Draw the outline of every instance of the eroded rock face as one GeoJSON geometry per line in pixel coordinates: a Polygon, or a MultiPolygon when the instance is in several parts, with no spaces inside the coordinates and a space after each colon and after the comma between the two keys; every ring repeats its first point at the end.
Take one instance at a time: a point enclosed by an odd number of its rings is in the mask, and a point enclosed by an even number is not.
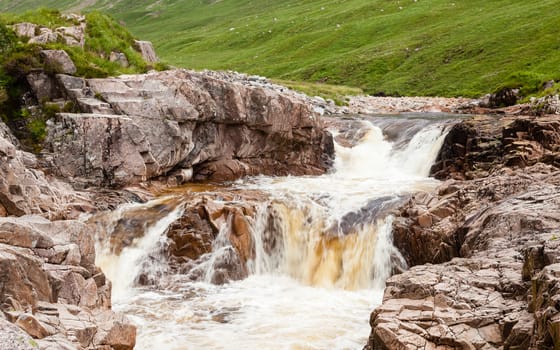
{"type": "MultiPolygon", "coordinates": [[[[69,348],[88,349],[109,346],[114,349],[132,349],[135,344],[135,336],[136,328],[124,317],[111,311],[111,287],[101,271],[94,264],[95,256],[92,227],[77,221],[61,221],[51,222],[44,218],[36,216],[0,218],[0,284],[2,291],[0,295],[0,308],[7,320],[13,323],[34,339],[29,345],[42,348],[69,348]]],[[[25,348],[24,344],[14,343],[14,348],[25,348]]],[[[2,330],[2,340],[5,334],[10,334],[10,329],[2,330]]]]}
{"type": "Polygon", "coordinates": [[[398,213],[394,223],[394,241],[412,269],[388,279],[383,303],[371,316],[372,333],[366,349],[556,349],[559,343],[558,322],[560,315],[557,266],[560,259],[560,243],[556,234],[560,223],[560,172],[557,161],[560,142],[558,116],[544,117],[479,117],[459,123],[451,131],[433,170],[438,178],[447,179],[434,193],[418,193],[408,200],[398,213]]]}
{"type": "Polygon", "coordinates": [[[36,156],[18,149],[17,142],[6,126],[0,121],[0,217],[9,215],[20,216],[27,214],[39,214],[53,219],[60,218],[73,217],[91,207],[88,203],[88,196],[84,194],[78,194],[68,185],[38,170],[38,162],[36,156]]]}
{"type": "Polygon", "coordinates": [[[177,70],[143,75],[123,76],[117,78],[84,80],[61,75],[57,79],[66,94],[84,113],[75,114],[61,113],[56,121],[50,124],[47,145],[53,156],[53,169],[66,178],[78,177],[97,185],[125,186],[183,170],[192,170],[194,179],[223,181],[256,174],[281,175],[291,174],[298,175],[323,173],[329,165],[333,153],[332,138],[323,128],[319,119],[310,106],[303,101],[267,88],[250,86],[218,79],[204,73],[177,70]]]}
{"type": "Polygon", "coordinates": [[[560,152],[558,148],[560,144],[560,117],[556,115],[537,117],[514,117],[478,116],[472,119],[456,124],[451,130],[431,171],[434,177],[441,179],[470,179],[489,176],[490,172],[505,167],[523,167],[542,163],[560,166],[560,152]]]}

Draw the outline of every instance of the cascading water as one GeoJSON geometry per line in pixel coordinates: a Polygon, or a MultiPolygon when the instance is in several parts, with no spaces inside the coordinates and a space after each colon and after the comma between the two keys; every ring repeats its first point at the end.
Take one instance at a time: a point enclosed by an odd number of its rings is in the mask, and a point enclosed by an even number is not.
{"type": "MultiPolygon", "coordinates": [[[[166,227],[182,215],[182,205],[177,203],[146,226],[144,235],[118,254],[108,248],[99,249],[98,262],[114,284],[115,308],[128,314],[139,326],[137,349],[359,349],[365,344],[369,332],[368,315],[381,300],[385,282],[394,266],[405,264],[391,242],[392,218],[389,211],[407,194],[432,188],[438,183],[427,176],[445,135],[445,122],[424,120],[403,122],[399,119],[371,118],[352,122],[353,134],[335,133],[341,141],[345,136],[353,148],[335,144],[336,158],[333,172],[317,177],[259,177],[241,180],[231,185],[238,189],[257,190],[267,193],[270,200],[259,205],[251,225],[253,256],[247,263],[248,278],[219,286],[209,283],[214,261],[223,250],[231,248],[224,226],[214,241],[213,250],[199,265],[205,276],[199,283],[176,277],[167,289],[136,288],[130,287],[139,273],[138,268],[159,246],[166,227]]],[[[148,208],[155,203],[144,204],[148,208]]]]}

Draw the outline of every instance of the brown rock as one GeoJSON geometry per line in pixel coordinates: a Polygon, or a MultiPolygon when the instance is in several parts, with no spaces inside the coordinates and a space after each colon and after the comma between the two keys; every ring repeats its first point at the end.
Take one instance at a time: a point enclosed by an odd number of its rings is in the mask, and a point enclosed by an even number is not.
{"type": "Polygon", "coordinates": [[[95,336],[95,343],[101,345],[108,345],[114,349],[123,350],[132,350],[136,343],[136,327],[129,322],[123,315],[117,314],[110,312],[104,312],[96,315],[96,321],[100,324],[98,332],[95,336]]]}
{"type": "Polygon", "coordinates": [[[15,324],[25,331],[34,338],[42,339],[52,334],[45,327],[41,322],[36,319],[33,315],[29,314],[21,314],[16,321],[15,324]]]}

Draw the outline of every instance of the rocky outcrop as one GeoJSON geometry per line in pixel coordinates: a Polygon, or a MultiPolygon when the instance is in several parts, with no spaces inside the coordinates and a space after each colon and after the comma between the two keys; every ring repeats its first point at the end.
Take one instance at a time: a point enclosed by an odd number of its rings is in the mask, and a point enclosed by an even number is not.
{"type": "Polygon", "coordinates": [[[106,79],[80,79],[58,74],[58,83],[64,94],[78,106],[83,113],[62,113],[49,126],[49,134],[46,144],[53,156],[53,171],[66,178],[79,178],[93,185],[123,186],[163,176],[190,180],[181,174],[192,172],[193,179],[225,181],[248,175],[264,174],[273,175],[298,175],[323,173],[329,165],[333,153],[332,138],[323,128],[318,117],[304,101],[267,89],[217,79],[208,74],[178,70],[106,79]]]}
{"type": "Polygon", "coordinates": [[[458,179],[470,179],[488,176],[492,172],[504,167],[523,167],[541,163],[560,166],[560,117],[555,116],[529,117],[503,117],[479,116],[455,125],[451,130],[431,171],[434,177],[441,179],[453,178],[458,179]]]}
{"type": "Polygon", "coordinates": [[[398,212],[394,222],[394,242],[412,269],[388,279],[383,303],[371,315],[372,332],[367,349],[557,349],[560,339],[557,329],[559,316],[557,267],[560,260],[560,242],[557,231],[560,226],[560,173],[557,160],[560,141],[558,118],[554,116],[540,117],[478,117],[458,123],[448,135],[433,171],[440,178],[449,178],[433,193],[417,193],[398,212]]]}
{"type": "Polygon", "coordinates": [[[83,47],[85,42],[85,34],[86,26],[85,17],[81,16],[75,16],[71,19],[77,24],[73,26],[63,27],[58,27],[53,30],[47,27],[25,22],[13,25],[13,29],[17,36],[28,38],[28,42],[31,43],[40,44],[53,43],[61,41],[70,46],[78,46],[83,47]]]}
{"type": "Polygon", "coordinates": [[[0,122],[0,216],[21,216],[27,214],[39,214],[53,219],[60,218],[74,217],[90,208],[89,200],[87,194],[78,194],[68,185],[38,170],[38,161],[35,155],[22,151],[17,147],[18,143],[5,125],[0,122]]]}
{"type": "Polygon", "coordinates": [[[35,340],[27,342],[33,347],[46,348],[98,349],[102,347],[116,349],[132,349],[135,344],[135,327],[124,317],[111,311],[111,286],[99,268],[94,265],[95,255],[92,227],[76,221],[59,221],[51,222],[38,216],[25,216],[20,218],[0,218],[0,284],[2,291],[0,295],[0,308],[7,320],[13,323],[35,340]]]}
{"type": "Polygon", "coordinates": [[[68,74],[72,74],[76,73],[77,69],[73,62],[67,53],[63,50],[42,50],[41,54],[46,65],[50,66],[54,71],[61,73],[68,74]]]}

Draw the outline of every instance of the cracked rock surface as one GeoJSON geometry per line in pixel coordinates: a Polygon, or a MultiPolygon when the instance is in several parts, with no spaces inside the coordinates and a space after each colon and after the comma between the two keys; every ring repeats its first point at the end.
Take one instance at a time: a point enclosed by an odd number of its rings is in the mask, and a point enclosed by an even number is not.
{"type": "Polygon", "coordinates": [[[558,349],[560,345],[560,231],[560,171],[558,164],[560,145],[560,124],[557,116],[538,117],[476,117],[455,125],[448,136],[432,170],[438,178],[445,180],[434,193],[417,193],[397,211],[394,223],[394,242],[411,268],[403,273],[395,275],[388,280],[383,302],[371,315],[372,333],[365,349],[558,349]]]}

